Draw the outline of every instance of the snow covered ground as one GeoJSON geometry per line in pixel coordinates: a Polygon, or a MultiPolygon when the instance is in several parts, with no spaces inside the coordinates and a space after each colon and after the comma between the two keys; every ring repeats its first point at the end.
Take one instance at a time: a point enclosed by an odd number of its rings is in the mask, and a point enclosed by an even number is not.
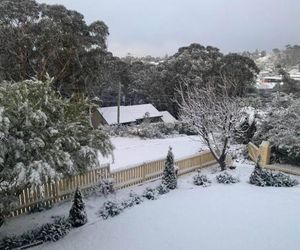
{"type": "MultiPolygon", "coordinates": [[[[178,189],[162,196],[157,200],[145,202],[132,208],[127,209],[116,217],[103,220],[97,216],[97,212],[107,198],[101,197],[91,197],[86,200],[86,206],[89,219],[89,223],[82,227],[71,231],[69,235],[57,242],[43,245],[35,249],[58,250],[92,250],[96,249],[115,250],[154,250],[181,250],[185,249],[194,250],[204,249],[209,250],[227,249],[234,250],[267,250],[300,249],[300,218],[299,214],[300,208],[300,186],[289,188],[261,187],[253,186],[248,183],[249,176],[253,169],[253,165],[239,164],[236,170],[228,170],[232,174],[240,178],[240,183],[229,185],[218,184],[215,179],[216,169],[212,167],[202,170],[213,182],[210,187],[204,188],[192,185],[192,178],[194,173],[179,178],[178,189]]],[[[67,202],[44,213],[38,213],[27,216],[26,225],[31,228],[41,220],[50,220],[50,215],[67,215],[71,203],[67,202]]],[[[136,186],[119,191],[110,198],[121,200],[127,196],[131,189],[140,194],[147,186],[154,186],[158,183],[152,182],[141,186],[136,186]]],[[[18,225],[25,221],[26,215],[15,219],[5,226],[2,230],[13,232],[18,229],[18,225]]]]}
{"type": "Polygon", "coordinates": [[[100,157],[101,164],[107,163],[111,163],[111,170],[115,170],[119,168],[123,168],[148,161],[153,161],[167,157],[166,156],[170,145],[172,147],[175,159],[176,160],[180,158],[187,157],[194,154],[206,149],[206,148],[200,140],[199,136],[178,136],[170,138],[162,139],[141,139],[137,137],[130,138],[124,137],[114,137],[111,139],[114,146],[115,146],[114,155],[114,162],[110,159],[100,157]]]}

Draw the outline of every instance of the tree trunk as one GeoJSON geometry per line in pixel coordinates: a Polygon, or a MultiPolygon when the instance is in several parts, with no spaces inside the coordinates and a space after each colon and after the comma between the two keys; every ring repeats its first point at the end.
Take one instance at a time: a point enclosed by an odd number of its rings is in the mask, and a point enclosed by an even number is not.
{"type": "Polygon", "coordinates": [[[218,160],[218,162],[221,168],[221,172],[222,171],[226,170],[227,166],[226,165],[226,160],[225,162],[226,158],[226,154],[223,153],[218,160]]]}

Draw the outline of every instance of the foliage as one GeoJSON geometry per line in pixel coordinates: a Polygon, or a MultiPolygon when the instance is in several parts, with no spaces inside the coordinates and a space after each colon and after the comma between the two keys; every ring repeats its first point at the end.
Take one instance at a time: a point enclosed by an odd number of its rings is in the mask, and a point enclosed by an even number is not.
{"type": "Polygon", "coordinates": [[[180,112],[180,118],[191,126],[193,126],[205,144],[207,145],[213,156],[220,166],[221,170],[225,170],[227,167],[225,161],[229,146],[234,136],[240,128],[236,125],[240,123],[243,113],[243,106],[245,105],[241,99],[228,96],[225,88],[223,94],[216,94],[214,89],[209,87],[204,90],[196,88],[192,88],[185,92],[182,89],[177,92],[181,95],[180,112]]]}
{"type": "Polygon", "coordinates": [[[274,97],[270,108],[267,110],[265,115],[261,118],[261,122],[255,135],[255,140],[259,143],[263,140],[270,140],[272,147],[272,151],[280,162],[298,165],[300,164],[300,98],[295,98],[291,95],[280,94],[274,97]]]}
{"type": "Polygon", "coordinates": [[[158,191],[156,189],[147,187],[145,191],[144,191],[142,196],[149,200],[153,200],[157,199],[158,193],[158,191]]]}
{"type": "Polygon", "coordinates": [[[112,55],[106,51],[106,39],[109,33],[108,28],[105,23],[101,21],[97,21],[87,24],[84,19],[83,15],[73,10],[69,10],[61,5],[53,5],[41,4],[33,0],[10,0],[10,1],[0,1],[0,40],[1,44],[0,57],[0,81],[4,80],[13,81],[21,81],[35,77],[40,80],[45,80],[46,73],[54,77],[54,82],[55,86],[61,93],[69,95],[75,92],[80,92],[84,91],[91,93],[98,90],[99,83],[104,82],[107,77],[106,71],[112,72],[111,61],[114,61],[112,55]]]}
{"type": "Polygon", "coordinates": [[[143,123],[138,125],[118,126],[106,126],[105,129],[111,136],[118,136],[125,137],[136,136],[140,137],[144,139],[163,138],[170,136],[179,134],[192,135],[196,135],[197,133],[192,126],[186,123],[182,122],[170,123],[159,122],[155,123],[143,123]]]}
{"type": "Polygon", "coordinates": [[[120,214],[123,210],[124,209],[122,205],[117,202],[113,201],[109,201],[105,202],[99,212],[99,215],[104,219],[108,219],[109,217],[113,217],[120,214]]]}
{"type": "Polygon", "coordinates": [[[79,227],[87,223],[87,215],[85,209],[85,205],[82,199],[82,195],[79,189],[77,188],[74,195],[73,205],[72,206],[69,213],[69,220],[72,226],[75,227],[79,227]]]}
{"type": "Polygon", "coordinates": [[[236,128],[234,128],[234,132],[233,136],[235,141],[239,144],[248,144],[252,139],[256,131],[256,127],[255,112],[253,108],[247,107],[248,108],[244,108],[244,112],[242,113],[246,114],[241,118],[241,120],[236,126],[236,128]]]}
{"type": "Polygon", "coordinates": [[[193,178],[193,183],[198,186],[201,186],[206,187],[210,185],[211,183],[211,182],[207,177],[206,175],[202,175],[199,170],[198,172],[193,178]]]}
{"type": "Polygon", "coordinates": [[[94,105],[88,99],[80,98],[78,100],[70,99],[64,99],[52,88],[52,84],[50,80],[43,82],[35,80],[29,80],[22,82],[1,86],[0,91],[0,135],[1,139],[0,150],[0,212],[5,214],[5,210],[10,210],[14,200],[23,188],[32,186],[39,185],[49,178],[58,179],[68,175],[78,174],[88,169],[99,166],[98,157],[98,152],[104,155],[109,155],[113,149],[108,136],[100,129],[93,129],[89,122],[89,109],[94,105]]]}
{"type": "Polygon", "coordinates": [[[115,193],[114,185],[115,181],[114,179],[110,178],[108,179],[100,179],[96,186],[97,186],[96,189],[98,191],[106,197],[106,196],[110,194],[115,193]]]}
{"type": "Polygon", "coordinates": [[[165,167],[163,173],[162,181],[162,185],[165,185],[168,189],[172,190],[176,188],[177,186],[177,177],[175,169],[174,160],[174,156],[172,152],[172,148],[170,146],[165,163],[165,167]]]}
{"type": "Polygon", "coordinates": [[[296,179],[292,179],[291,177],[280,172],[276,173],[275,171],[275,173],[269,170],[262,169],[258,162],[257,164],[256,162],[256,166],[249,179],[250,183],[257,186],[262,186],[262,187],[266,186],[283,187],[291,187],[299,184],[299,183],[296,179]]]}
{"type": "Polygon", "coordinates": [[[224,56],[217,48],[210,46],[205,47],[199,44],[193,43],[188,46],[179,48],[177,53],[154,64],[139,62],[129,63],[127,81],[133,84],[124,84],[124,93],[126,96],[126,100],[130,100],[130,103],[136,104],[141,103],[152,103],[160,110],[168,110],[172,115],[178,116],[178,104],[176,101],[178,98],[177,89],[185,82],[189,87],[206,88],[209,81],[214,82],[215,90],[220,87],[226,87],[230,95],[237,95],[241,96],[245,94],[248,88],[254,84],[254,79],[259,70],[251,59],[235,54],[231,54],[224,56]],[[223,79],[227,79],[228,84],[225,86],[223,79]]]}
{"type": "Polygon", "coordinates": [[[122,206],[125,208],[132,207],[135,205],[138,205],[142,203],[143,201],[142,197],[136,194],[137,193],[130,192],[129,197],[128,199],[122,202],[122,206]]]}
{"type": "Polygon", "coordinates": [[[159,195],[162,195],[167,193],[171,190],[166,186],[167,185],[161,184],[156,188],[157,190],[159,195]]]}
{"type": "Polygon", "coordinates": [[[223,172],[225,173],[222,173],[216,176],[216,179],[218,183],[227,184],[233,184],[239,182],[239,179],[231,175],[227,172],[223,172]]]}
{"type": "Polygon", "coordinates": [[[57,241],[67,235],[68,233],[71,229],[71,225],[68,220],[62,217],[57,219],[52,223],[48,223],[38,228],[31,231],[25,233],[19,236],[15,236],[7,237],[3,238],[0,242],[0,246],[4,248],[6,250],[20,248],[27,245],[36,243],[40,241],[44,242],[51,241],[57,241]]]}

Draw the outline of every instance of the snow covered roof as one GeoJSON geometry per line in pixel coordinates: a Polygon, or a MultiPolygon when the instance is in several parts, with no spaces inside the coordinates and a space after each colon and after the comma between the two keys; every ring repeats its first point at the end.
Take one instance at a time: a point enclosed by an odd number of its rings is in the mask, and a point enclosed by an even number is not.
{"type": "MultiPolygon", "coordinates": [[[[139,105],[125,106],[120,106],[120,123],[127,123],[136,122],[136,121],[144,118],[146,113],[150,114],[149,115],[149,118],[158,117],[162,117],[162,114],[151,104],[143,104],[139,105]]],[[[114,107],[107,107],[99,108],[98,110],[102,116],[106,121],[109,125],[116,124],[117,124],[117,106],[112,106],[114,107]]]]}
{"type": "Polygon", "coordinates": [[[160,114],[161,112],[163,122],[168,123],[173,123],[177,121],[168,111],[161,111],[160,114]]]}

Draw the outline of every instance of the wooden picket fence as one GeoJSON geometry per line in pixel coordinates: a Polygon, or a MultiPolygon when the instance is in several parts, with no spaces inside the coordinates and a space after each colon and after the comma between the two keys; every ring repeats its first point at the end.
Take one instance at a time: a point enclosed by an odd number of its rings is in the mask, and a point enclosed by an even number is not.
{"type": "Polygon", "coordinates": [[[249,142],[248,145],[248,152],[249,156],[252,161],[256,162],[260,153],[260,151],[259,149],[256,145],[251,142],[249,142]]]}
{"type": "MultiPolygon", "coordinates": [[[[19,196],[19,204],[15,210],[10,214],[13,216],[17,216],[21,214],[29,212],[34,208],[42,206],[42,207],[49,206],[67,199],[70,199],[78,186],[81,189],[88,189],[94,187],[99,181],[101,179],[113,178],[115,183],[115,189],[119,189],[142,183],[149,180],[153,180],[162,176],[165,162],[165,159],[159,159],[159,160],[148,162],[128,168],[111,171],[109,165],[105,165],[100,168],[91,170],[81,175],[78,175],[63,179],[54,182],[50,180],[41,186],[25,189],[19,196]]],[[[210,152],[211,151],[205,151],[190,157],[178,160],[175,163],[178,168],[178,174],[180,175],[217,163],[210,152]]]]}
{"type": "Polygon", "coordinates": [[[252,161],[257,162],[259,156],[260,158],[260,163],[262,167],[264,167],[270,164],[271,148],[270,143],[267,141],[263,141],[258,148],[255,144],[254,144],[251,142],[248,143],[248,152],[249,156],[252,161]]]}

